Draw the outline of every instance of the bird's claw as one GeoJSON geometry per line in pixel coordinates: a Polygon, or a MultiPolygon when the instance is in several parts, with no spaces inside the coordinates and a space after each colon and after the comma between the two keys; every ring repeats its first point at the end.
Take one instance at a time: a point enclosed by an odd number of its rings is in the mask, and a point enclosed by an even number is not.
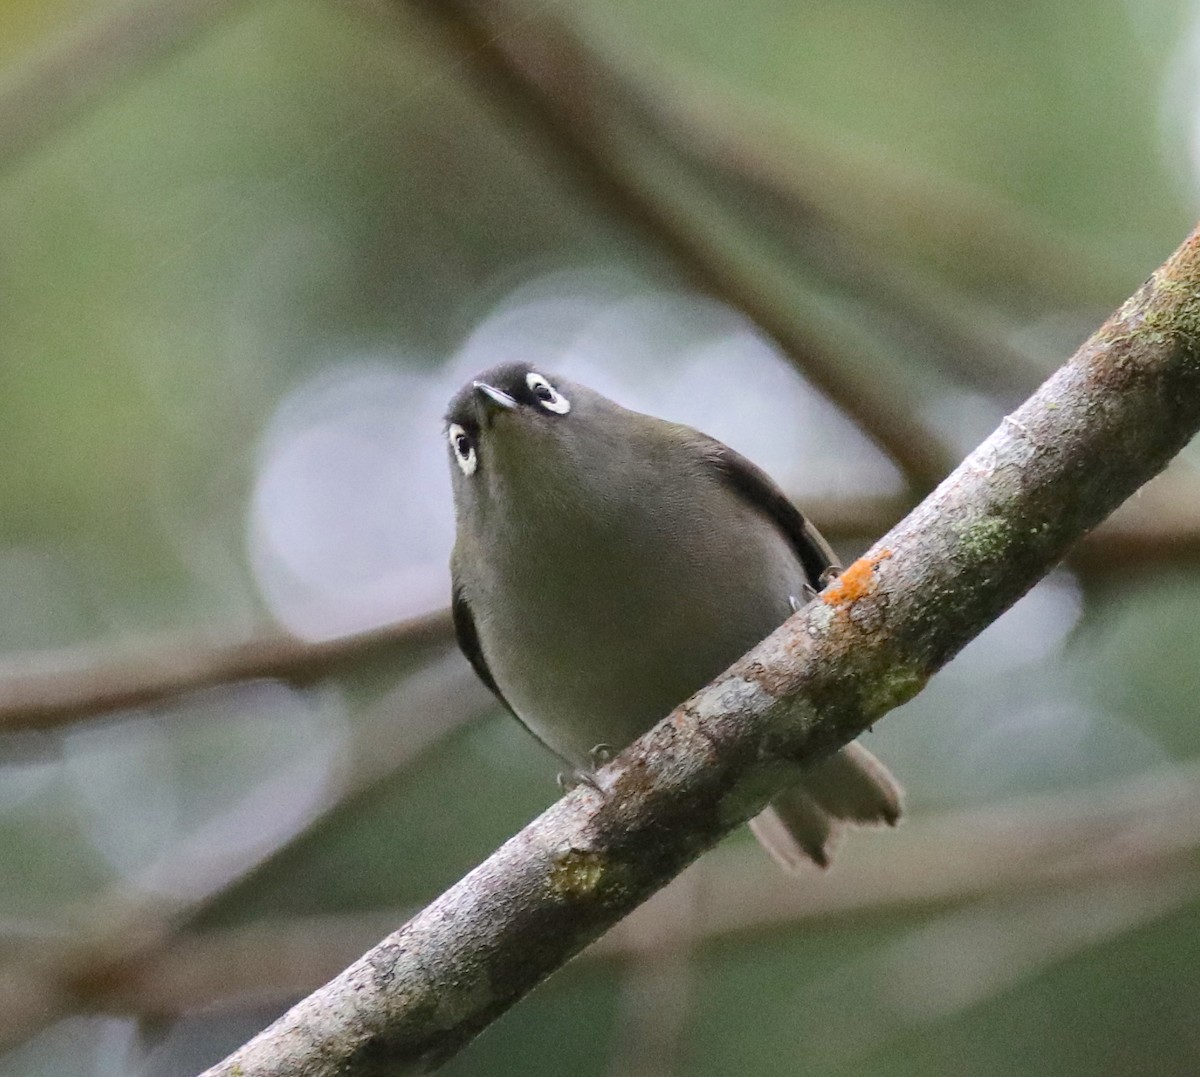
{"type": "Polygon", "coordinates": [[[840,575],[841,571],[840,565],[829,565],[823,570],[818,579],[816,586],[806,581],[803,585],[802,596],[789,595],[789,603],[793,613],[798,612],[818,596],[819,592],[840,575]]]}
{"type": "Polygon", "coordinates": [[[604,791],[591,771],[580,769],[574,769],[567,772],[559,772],[556,778],[557,784],[564,794],[570,792],[581,785],[586,785],[600,793],[604,791]]]}
{"type": "Polygon", "coordinates": [[[608,744],[597,744],[588,753],[590,769],[576,768],[566,772],[560,772],[557,776],[557,783],[563,792],[568,792],[580,785],[586,785],[600,793],[604,792],[595,775],[595,771],[609,762],[615,755],[614,749],[608,744]]]}
{"type": "Polygon", "coordinates": [[[839,577],[842,571],[841,567],[837,565],[828,565],[822,572],[819,578],[819,585],[822,589],[827,586],[830,582],[839,577]]]}

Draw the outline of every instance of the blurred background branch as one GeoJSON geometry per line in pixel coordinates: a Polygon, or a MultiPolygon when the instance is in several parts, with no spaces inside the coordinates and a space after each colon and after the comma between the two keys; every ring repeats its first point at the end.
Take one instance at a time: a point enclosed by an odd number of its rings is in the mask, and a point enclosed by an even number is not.
{"type": "Polygon", "coordinates": [[[115,85],[191,44],[196,36],[239,8],[249,7],[249,0],[122,0],[107,5],[0,80],[0,173],[103,98],[115,85]]]}
{"type": "Polygon", "coordinates": [[[567,25],[547,9],[513,9],[503,2],[476,4],[468,0],[406,0],[411,7],[446,29],[445,41],[455,52],[456,60],[492,97],[502,92],[507,108],[546,140],[559,160],[615,214],[629,221],[678,261],[694,284],[746,313],[778,342],[786,356],[870,435],[902,468],[918,489],[929,489],[952,468],[956,455],[924,420],[908,385],[888,378],[885,368],[867,361],[876,351],[853,323],[787,290],[714,214],[700,222],[677,201],[682,190],[695,185],[676,168],[663,175],[670,162],[647,157],[658,140],[641,132],[622,85],[567,25]]]}
{"type": "MultiPolygon", "coordinates": [[[[157,640],[139,649],[127,643],[118,656],[94,648],[11,656],[0,663],[0,730],[11,732],[44,730],[136,708],[153,718],[153,708],[186,693],[267,677],[303,688],[357,664],[380,660],[410,650],[450,642],[452,633],[448,609],[362,632],[315,642],[281,635],[215,645],[201,639],[165,646],[157,640]]],[[[1175,469],[1152,481],[1135,502],[1130,502],[1093,532],[1071,555],[1071,564],[1098,578],[1147,571],[1163,564],[1191,564],[1200,558],[1200,496],[1196,496],[1193,476],[1185,469],[1175,469]]],[[[804,500],[803,509],[833,541],[864,545],[894,524],[907,506],[902,499],[804,500]]]]}
{"type": "Polygon", "coordinates": [[[46,729],[115,711],[153,707],[177,695],[243,681],[268,678],[303,687],[330,676],[349,665],[398,655],[405,650],[451,642],[452,632],[448,609],[368,631],[322,641],[307,641],[282,635],[267,636],[238,643],[211,644],[201,640],[167,646],[155,640],[137,648],[127,643],[124,656],[97,653],[95,649],[18,656],[5,662],[0,670],[0,730],[23,731],[46,729]]]}

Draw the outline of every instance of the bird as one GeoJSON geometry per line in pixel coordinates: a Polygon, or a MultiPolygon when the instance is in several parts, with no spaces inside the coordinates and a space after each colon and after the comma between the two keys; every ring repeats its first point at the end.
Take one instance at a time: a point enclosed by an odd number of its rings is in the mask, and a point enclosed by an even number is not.
{"type": "MultiPolygon", "coordinates": [[[[836,555],[817,530],[762,469],[725,444],[692,428],[626,408],[585,386],[517,361],[484,370],[453,395],[444,420],[457,528],[451,563],[453,621],[459,646],[483,683],[524,726],[582,779],[729,667],[821,589],[840,570],[836,555]]],[[[847,825],[895,825],[902,813],[902,790],[885,765],[856,740],[806,769],[749,825],[774,859],[791,871],[808,862],[827,867],[836,838],[847,825]]]]}

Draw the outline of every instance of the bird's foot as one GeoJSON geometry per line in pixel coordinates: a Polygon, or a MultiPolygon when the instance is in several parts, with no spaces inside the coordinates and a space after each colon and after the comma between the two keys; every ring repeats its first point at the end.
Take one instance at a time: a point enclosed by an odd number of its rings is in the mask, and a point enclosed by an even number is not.
{"type": "Polygon", "coordinates": [[[557,776],[557,783],[565,794],[580,785],[586,785],[600,793],[604,791],[595,776],[595,771],[610,761],[615,755],[613,748],[606,744],[597,744],[588,753],[590,765],[589,769],[575,768],[566,772],[560,772],[557,776]]]}
{"type": "Polygon", "coordinates": [[[586,785],[600,793],[604,792],[595,777],[593,772],[579,768],[570,771],[558,773],[556,779],[558,786],[564,794],[570,792],[581,785],[586,785]]]}
{"type": "Polygon", "coordinates": [[[793,613],[798,612],[818,596],[819,592],[840,575],[842,569],[834,564],[823,570],[815,586],[807,582],[803,586],[802,596],[789,595],[789,603],[793,613]]]}

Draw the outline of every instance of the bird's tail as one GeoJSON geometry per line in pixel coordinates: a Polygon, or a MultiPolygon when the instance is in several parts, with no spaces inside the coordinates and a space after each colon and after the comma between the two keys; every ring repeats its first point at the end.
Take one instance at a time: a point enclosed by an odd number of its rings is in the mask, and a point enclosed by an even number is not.
{"type": "Polygon", "coordinates": [[[895,825],[902,813],[902,790],[888,769],[862,745],[853,742],[806,772],[800,782],[781,793],[771,805],[750,822],[751,830],[773,858],[787,870],[794,870],[807,860],[827,868],[833,843],[845,825],[895,825]]]}

